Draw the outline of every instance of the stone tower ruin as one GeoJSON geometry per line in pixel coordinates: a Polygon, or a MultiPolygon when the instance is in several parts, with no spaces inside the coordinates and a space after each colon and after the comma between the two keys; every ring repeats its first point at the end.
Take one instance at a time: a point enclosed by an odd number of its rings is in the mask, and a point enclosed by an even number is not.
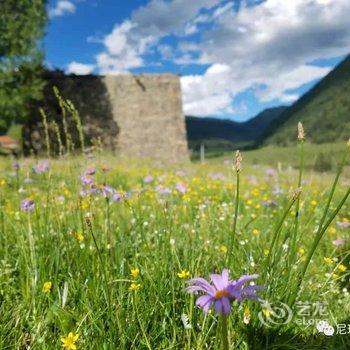
{"type": "MultiPolygon", "coordinates": [[[[71,100],[80,114],[85,134],[88,140],[98,139],[102,141],[105,146],[112,149],[118,154],[129,157],[139,157],[174,162],[185,161],[189,159],[186,134],[185,121],[182,109],[181,91],[179,77],[171,74],[155,75],[78,76],[74,75],[67,76],[60,72],[47,72],[45,76],[46,84],[43,101],[34,107],[32,115],[24,129],[24,145],[26,150],[33,150],[37,152],[43,150],[43,127],[38,108],[42,107],[48,116],[49,125],[54,120],[61,125],[62,116],[58,103],[52,91],[53,85],[58,88],[63,98],[71,100]]],[[[74,140],[78,140],[77,130],[71,124],[69,128],[74,140]]]]}

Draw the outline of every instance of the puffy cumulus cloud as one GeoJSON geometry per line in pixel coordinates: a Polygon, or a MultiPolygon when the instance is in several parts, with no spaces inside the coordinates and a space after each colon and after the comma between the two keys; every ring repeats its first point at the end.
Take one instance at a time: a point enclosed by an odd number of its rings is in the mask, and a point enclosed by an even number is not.
{"type": "Polygon", "coordinates": [[[199,75],[185,76],[181,78],[181,83],[183,94],[183,108],[185,113],[189,115],[212,115],[221,112],[223,113],[231,111],[232,97],[232,92],[229,80],[231,69],[228,65],[220,64],[214,64],[206,70],[205,75],[199,75]]]}
{"type": "Polygon", "coordinates": [[[96,57],[98,66],[102,74],[126,72],[130,69],[140,67],[144,65],[144,61],[143,56],[147,54],[158,42],[162,38],[171,34],[182,35],[187,35],[196,29],[191,27],[189,21],[197,16],[202,9],[209,9],[223,0],[198,0],[194,1],[182,0],[175,0],[171,1],[161,0],[152,0],[146,5],[137,9],[132,13],[131,18],[114,27],[113,31],[104,38],[103,43],[106,49],[96,57]]]}
{"type": "Polygon", "coordinates": [[[101,40],[104,49],[96,57],[96,67],[101,74],[124,73],[136,68],[145,66],[159,56],[159,61],[170,60],[177,65],[206,65],[210,67],[201,75],[191,75],[182,77],[183,98],[185,112],[195,115],[206,115],[223,114],[232,111],[232,102],[236,96],[250,89],[260,102],[272,101],[291,102],[299,97],[294,91],[302,85],[322,77],[329,72],[329,67],[319,67],[311,63],[316,59],[334,57],[350,53],[350,28],[348,21],[350,14],[350,0],[268,0],[262,1],[242,0],[238,8],[238,2],[231,0],[151,0],[145,5],[134,10],[129,19],[115,26],[113,30],[101,40]],[[170,44],[161,40],[171,35],[170,44]]]}
{"type": "MultiPolygon", "coordinates": [[[[283,102],[290,102],[299,97],[295,94],[289,91],[297,88],[306,83],[322,77],[330,71],[330,67],[318,67],[309,63],[317,59],[334,57],[346,54],[350,51],[350,28],[348,21],[350,14],[350,1],[346,0],[295,0],[291,1],[268,0],[254,6],[243,6],[236,12],[229,9],[223,11],[215,10],[221,14],[216,19],[215,26],[205,33],[202,41],[191,46],[189,42],[181,46],[188,58],[189,54],[185,49],[189,47],[191,58],[195,52],[198,56],[197,62],[215,65],[219,64],[226,65],[230,68],[221,84],[220,90],[216,91],[216,83],[207,71],[204,75],[195,77],[191,76],[182,78],[182,85],[184,90],[185,112],[190,112],[195,115],[204,115],[203,101],[210,101],[213,97],[221,94],[226,97],[230,93],[232,97],[250,88],[255,89],[256,95],[260,101],[279,100],[283,102]]],[[[225,97],[218,109],[214,114],[225,112],[225,97]]]]}
{"type": "Polygon", "coordinates": [[[86,75],[91,74],[95,67],[95,65],[85,64],[73,61],[68,65],[67,72],[69,74],[86,75]]]}
{"type": "Polygon", "coordinates": [[[76,6],[71,1],[65,0],[58,0],[55,7],[49,9],[48,13],[50,18],[52,18],[66,15],[67,14],[71,14],[75,12],[76,10],[76,6]]]}

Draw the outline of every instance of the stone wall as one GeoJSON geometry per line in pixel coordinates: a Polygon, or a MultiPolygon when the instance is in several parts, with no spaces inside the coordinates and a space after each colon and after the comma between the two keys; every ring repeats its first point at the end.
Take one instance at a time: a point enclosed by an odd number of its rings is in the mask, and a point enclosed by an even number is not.
{"type": "MultiPolygon", "coordinates": [[[[185,123],[182,111],[181,91],[179,77],[175,75],[149,75],[87,76],[65,75],[59,72],[46,73],[45,79],[47,83],[44,93],[44,99],[40,104],[33,107],[32,115],[24,129],[24,142],[27,153],[31,148],[37,152],[44,150],[43,141],[43,127],[38,110],[40,106],[46,111],[50,124],[53,119],[59,124],[62,131],[62,114],[52,90],[53,86],[57,86],[62,96],[71,100],[79,112],[81,117],[87,142],[91,143],[93,139],[100,139],[106,147],[124,156],[149,158],[174,162],[188,160],[188,155],[185,123]]],[[[74,143],[78,145],[78,133],[72,120],[69,127],[74,143]]],[[[55,142],[54,130],[50,130],[50,138],[55,142]]]]}
{"type": "Polygon", "coordinates": [[[110,76],[105,77],[105,83],[109,92],[112,103],[112,113],[115,120],[120,129],[117,146],[121,153],[128,155],[142,157],[149,157],[174,161],[182,160],[188,157],[186,134],[184,118],[182,111],[182,106],[180,84],[178,76],[172,75],[145,75],[139,76],[124,75],[116,77],[110,76]]]}

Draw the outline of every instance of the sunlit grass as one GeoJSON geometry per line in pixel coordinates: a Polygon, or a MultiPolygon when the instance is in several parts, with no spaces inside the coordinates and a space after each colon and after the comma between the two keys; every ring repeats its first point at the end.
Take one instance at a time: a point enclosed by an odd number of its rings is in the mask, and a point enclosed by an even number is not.
{"type": "MultiPolygon", "coordinates": [[[[8,159],[1,159],[0,198],[1,273],[0,278],[0,349],[55,349],[71,342],[81,349],[216,349],[221,346],[217,333],[217,316],[212,312],[206,315],[194,304],[195,296],[185,293],[186,279],[197,276],[205,276],[229,267],[232,277],[256,273],[261,276],[256,282],[267,287],[260,296],[271,303],[290,300],[292,289],[297,288],[297,301],[327,304],[327,320],[331,323],[349,323],[349,246],[333,244],[337,240],[348,239],[349,231],[345,224],[350,218],[348,200],[323,235],[300,286],[298,275],[305,263],[323,213],[334,175],[320,175],[307,170],[302,181],[298,230],[295,243],[295,255],[291,256],[291,234],[294,230],[296,212],[294,202],[290,205],[298,185],[298,170],[290,168],[285,157],[280,167],[267,167],[250,160],[248,165],[243,152],[243,169],[240,173],[239,209],[235,208],[236,178],[232,168],[233,159],[211,161],[203,165],[164,166],[136,163],[98,154],[89,160],[80,156],[50,161],[50,169],[40,174],[31,171],[37,160],[23,159],[17,173],[8,159]],[[89,195],[91,187],[82,185],[81,177],[88,168],[95,168],[96,174],[91,175],[97,194],[89,195]],[[22,199],[34,200],[34,211],[21,210],[22,199]],[[115,202],[107,192],[107,184],[121,197],[115,202]],[[235,211],[237,215],[236,235],[232,241],[235,211]],[[278,227],[279,231],[273,248],[271,243],[278,227]]],[[[318,333],[315,327],[301,326],[293,322],[269,329],[259,321],[258,314],[263,309],[260,304],[247,301],[241,304],[234,303],[228,324],[231,347],[237,349],[315,349],[345,349],[349,347],[348,336],[327,337],[318,333]]],[[[350,186],[346,172],[340,180],[330,205],[329,215],[333,212],[350,186]]]]}

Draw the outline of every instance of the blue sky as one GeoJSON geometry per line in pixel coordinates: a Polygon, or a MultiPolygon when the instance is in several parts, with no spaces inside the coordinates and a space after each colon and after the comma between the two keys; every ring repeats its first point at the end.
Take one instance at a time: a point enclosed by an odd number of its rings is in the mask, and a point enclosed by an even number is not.
{"type": "Polygon", "coordinates": [[[234,0],[50,0],[48,7],[50,19],[44,44],[47,64],[50,68],[59,68],[69,73],[82,74],[173,73],[181,75],[184,112],[189,115],[204,116],[213,116],[241,121],[247,120],[265,108],[293,102],[325,75],[350,52],[350,27],[347,22],[350,17],[350,1],[346,0],[234,0]]]}

